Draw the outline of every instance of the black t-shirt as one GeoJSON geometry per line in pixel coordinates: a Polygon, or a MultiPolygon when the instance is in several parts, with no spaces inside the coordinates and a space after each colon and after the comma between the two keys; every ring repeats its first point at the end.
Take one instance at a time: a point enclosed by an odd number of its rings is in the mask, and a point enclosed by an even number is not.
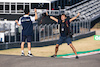
{"type": "Polygon", "coordinates": [[[60,24],[60,34],[62,37],[66,37],[68,35],[69,31],[69,29],[67,29],[71,26],[70,25],[69,19],[66,19],[65,22],[62,22],[62,20],[58,20],[58,24],[60,24]],[[68,24],[68,28],[66,25],[66,21],[68,24]]]}

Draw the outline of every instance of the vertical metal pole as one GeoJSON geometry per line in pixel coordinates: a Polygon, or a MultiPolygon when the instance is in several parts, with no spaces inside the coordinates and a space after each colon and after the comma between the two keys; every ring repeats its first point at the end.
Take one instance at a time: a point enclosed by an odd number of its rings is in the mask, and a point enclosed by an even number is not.
{"type": "Polygon", "coordinates": [[[91,24],[91,20],[88,20],[89,24],[89,30],[90,32],[91,24]]]}
{"type": "Polygon", "coordinates": [[[49,24],[48,26],[48,41],[49,39],[49,24]]]}
{"type": "Polygon", "coordinates": [[[87,32],[89,32],[89,19],[87,22],[87,32]]]}
{"type": "Polygon", "coordinates": [[[49,4],[49,15],[51,15],[51,1],[49,4]]]}
{"type": "Polygon", "coordinates": [[[77,22],[75,22],[75,34],[77,34],[77,22]]]}
{"type": "Polygon", "coordinates": [[[81,26],[81,20],[79,23],[79,34],[81,34],[81,31],[80,33],[81,30],[80,31],[81,26]]]}
{"type": "Polygon", "coordinates": [[[56,25],[54,23],[54,40],[56,37],[56,26],[55,28],[56,25]]]}
{"type": "Polygon", "coordinates": [[[40,25],[38,31],[39,29],[39,42],[40,40],[41,30],[40,25]]]}
{"type": "Polygon", "coordinates": [[[53,2],[53,7],[55,10],[55,2],[53,2]]]}
{"type": "Polygon", "coordinates": [[[81,35],[83,31],[82,30],[83,30],[82,27],[82,23],[83,19],[81,22],[81,33],[81,35]]]}
{"type": "Polygon", "coordinates": [[[57,23],[55,26],[55,33],[56,31],[55,35],[55,39],[57,39],[57,23]]]}
{"type": "Polygon", "coordinates": [[[78,35],[79,27],[79,23],[78,25],[79,21],[77,21],[77,33],[78,35]]]}
{"type": "Polygon", "coordinates": [[[40,40],[41,42],[41,37],[42,25],[40,25],[40,30],[39,28],[40,32],[40,40]]]}
{"type": "Polygon", "coordinates": [[[75,27],[75,23],[76,22],[72,23],[73,27],[73,33],[74,35],[75,27]]]}
{"type": "Polygon", "coordinates": [[[45,40],[45,26],[47,25],[44,25],[44,33],[43,31],[44,35],[43,39],[45,40]]]}
{"type": "Polygon", "coordinates": [[[29,4],[30,14],[31,12],[31,3],[29,3],[29,4]]]}
{"type": "Polygon", "coordinates": [[[7,41],[5,48],[8,49],[8,43],[7,41]]]}
{"type": "Polygon", "coordinates": [[[86,26],[86,32],[88,32],[88,21],[87,19],[86,26]]]}
{"type": "Polygon", "coordinates": [[[15,43],[16,41],[16,22],[15,24],[15,43]]]}
{"type": "Polygon", "coordinates": [[[52,26],[52,41],[53,39],[53,27],[54,23],[52,26]]]}
{"type": "Polygon", "coordinates": [[[83,33],[86,33],[86,22],[88,21],[85,21],[85,32],[83,33]]]}
{"type": "Polygon", "coordinates": [[[82,23],[82,35],[84,31],[83,28],[84,28],[83,25],[83,20],[82,23]]]}
{"type": "Polygon", "coordinates": [[[90,32],[91,25],[91,21],[89,19],[89,30],[90,32]]]}
{"type": "Polygon", "coordinates": [[[45,37],[45,26],[43,26],[44,30],[43,31],[43,41],[45,39],[44,35],[45,37]]]}
{"type": "Polygon", "coordinates": [[[9,4],[9,13],[11,13],[11,1],[9,4]]]}
{"type": "Polygon", "coordinates": [[[25,3],[23,3],[23,7],[25,10],[25,3]]]}
{"type": "MultiPolygon", "coordinates": [[[[5,23],[3,24],[4,34],[4,40],[6,40],[5,37],[5,23]]],[[[4,42],[5,44],[5,41],[4,42]]]]}
{"type": "Polygon", "coordinates": [[[3,13],[5,13],[5,3],[4,1],[3,8],[3,13]]]}
{"type": "Polygon", "coordinates": [[[36,32],[37,24],[35,27],[34,35],[35,33],[34,40],[36,43],[36,32]]]}
{"type": "Polygon", "coordinates": [[[16,2],[15,6],[16,4],[15,9],[16,12],[14,13],[17,13],[17,2],[16,2]]]}
{"type": "Polygon", "coordinates": [[[11,28],[10,29],[11,25],[9,23],[9,44],[11,40],[11,30],[10,32],[11,28]]]}
{"type": "Polygon", "coordinates": [[[78,29],[77,23],[76,21],[76,36],[77,34],[77,29],[78,31],[77,27],[78,29]]]}
{"type": "Polygon", "coordinates": [[[72,23],[70,23],[70,29],[73,34],[72,30],[71,26],[72,28],[72,23]]]}

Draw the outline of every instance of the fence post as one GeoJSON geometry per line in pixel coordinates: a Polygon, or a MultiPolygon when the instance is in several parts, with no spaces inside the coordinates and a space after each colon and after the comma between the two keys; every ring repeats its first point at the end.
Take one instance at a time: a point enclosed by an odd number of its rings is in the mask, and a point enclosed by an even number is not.
{"type": "MultiPolygon", "coordinates": [[[[5,23],[3,24],[4,34],[4,38],[6,41],[5,36],[5,23]]],[[[4,42],[5,44],[5,41],[4,42]]]]}
{"type": "Polygon", "coordinates": [[[49,31],[50,23],[48,26],[48,41],[49,39],[49,31]]]}
{"type": "Polygon", "coordinates": [[[57,23],[55,26],[55,39],[57,39],[57,23]]]}
{"type": "Polygon", "coordinates": [[[78,20],[76,23],[76,36],[78,32],[78,20]]]}
{"type": "Polygon", "coordinates": [[[75,23],[77,22],[74,22],[72,23],[73,27],[73,35],[75,32],[75,23]]]}
{"type": "Polygon", "coordinates": [[[36,35],[37,33],[36,32],[37,28],[36,30],[37,26],[36,24],[34,33],[35,37],[34,35],[34,40],[36,43],[36,35]]]}
{"type": "Polygon", "coordinates": [[[88,26],[87,28],[88,23],[88,19],[86,19],[86,29],[85,33],[88,32],[88,26]]]}
{"type": "Polygon", "coordinates": [[[40,25],[39,28],[39,41],[41,41],[41,26],[43,25],[40,25]]]}
{"type": "Polygon", "coordinates": [[[81,34],[81,29],[80,31],[81,25],[81,20],[79,23],[79,34],[81,34]]]}
{"type": "Polygon", "coordinates": [[[11,24],[9,24],[9,44],[11,40],[11,24]]]}
{"type": "Polygon", "coordinates": [[[85,23],[85,29],[84,33],[86,33],[86,24],[87,20],[83,23],[85,23]]]}
{"type": "Polygon", "coordinates": [[[52,41],[53,39],[53,28],[54,24],[52,24],[52,41]]]}
{"type": "Polygon", "coordinates": [[[45,42],[45,29],[46,23],[43,28],[44,28],[43,35],[43,39],[45,42]]]}
{"type": "Polygon", "coordinates": [[[88,23],[89,23],[87,18],[87,32],[89,32],[89,30],[88,23]]]}
{"type": "Polygon", "coordinates": [[[83,24],[83,19],[82,22],[82,35],[84,32],[83,27],[84,29],[83,24]]]}
{"type": "Polygon", "coordinates": [[[5,49],[8,49],[8,42],[6,42],[5,49]]]}
{"type": "Polygon", "coordinates": [[[89,20],[89,30],[90,32],[91,24],[91,20],[89,20]]]}
{"type": "Polygon", "coordinates": [[[16,41],[16,22],[15,24],[15,43],[16,41]]]}

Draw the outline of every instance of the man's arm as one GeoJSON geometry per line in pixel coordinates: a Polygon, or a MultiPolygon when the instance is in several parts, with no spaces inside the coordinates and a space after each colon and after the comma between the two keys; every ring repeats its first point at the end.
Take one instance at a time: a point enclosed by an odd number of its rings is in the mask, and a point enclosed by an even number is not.
{"type": "MultiPolygon", "coordinates": [[[[52,16],[50,16],[50,20],[51,19],[57,22],[58,24],[58,19],[52,16]]],[[[46,15],[49,16],[47,12],[46,11],[46,15]]]]}
{"type": "Polygon", "coordinates": [[[37,20],[38,19],[37,12],[36,8],[34,9],[35,13],[35,20],[37,20]]]}
{"type": "Polygon", "coordinates": [[[79,12],[76,17],[74,17],[69,20],[70,22],[76,19],[80,14],[79,12]]]}
{"type": "Polygon", "coordinates": [[[18,20],[15,20],[15,22],[16,22],[19,27],[20,25],[20,23],[19,25],[18,20]]]}

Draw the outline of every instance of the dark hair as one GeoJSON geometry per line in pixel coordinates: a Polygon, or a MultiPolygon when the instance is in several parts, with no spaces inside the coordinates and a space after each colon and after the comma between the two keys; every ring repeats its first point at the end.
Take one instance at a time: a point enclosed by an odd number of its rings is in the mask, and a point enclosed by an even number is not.
{"type": "Polygon", "coordinates": [[[64,15],[66,18],[66,15],[64,14],[61,14],[61,16],[64,15]]]}
{"type": "Polygon", "coordinates": [[[64,14],[60,14],[62,15],[59,15],[59,19],[61,20],[61,16],[64,15],[66,18],[66,15],[64,14]]]}
{"type": "Polygon", "coordinates": [[[24,13],[27,14],[30,12],[29,8],[25,8],[24,13]]]}

